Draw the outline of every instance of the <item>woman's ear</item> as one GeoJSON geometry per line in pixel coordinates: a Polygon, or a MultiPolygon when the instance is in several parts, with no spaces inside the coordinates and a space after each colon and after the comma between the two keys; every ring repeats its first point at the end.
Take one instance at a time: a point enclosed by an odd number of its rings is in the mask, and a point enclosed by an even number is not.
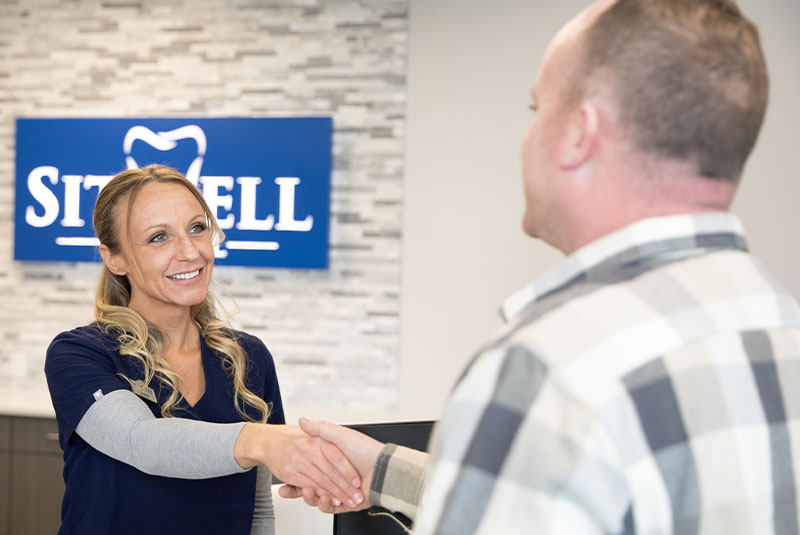
{"type": "Polygon", "coordinates": [[[104,264],[114,275],[124,276],[128,274],[127,264],[121,254],[113,254],[105,244],[100,244],[99,251],[104,264]]]}
{"type": "Polygon", "coordinates": [[[560,148],[559,162],[563,169],[573,169],[580,166],[590,159],[597,143],[599,127],[599,110],[592,102],[584,101],[569,119],[565,131],[563,143],[560,148]]]}

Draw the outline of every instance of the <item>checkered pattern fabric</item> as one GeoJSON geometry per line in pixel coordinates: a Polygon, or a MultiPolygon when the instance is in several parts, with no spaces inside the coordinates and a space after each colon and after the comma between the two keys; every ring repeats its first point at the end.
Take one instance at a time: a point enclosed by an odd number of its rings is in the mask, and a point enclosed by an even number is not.
{"type": "Polygon", "coordinates": [[[383,449],[376,464],[371,485],[370,499],[373,503],[391,511],[399,512],[412,519],[416,517],[417,509],[422,491],[429,456],[426,453],[388,443],[383,449]],[[390,474],[401,474],[401,477],[394,477],[390,474]]]}
{"type": "MultiPolygon", "coordinates": [[[[798,475],[800,455],[800,307],[748,252],[739,222],[733,215],[717,213],[645,219],[592,243],[567,258],[562,265],[512,297],[502,307],[509,324],[473,361],[453,392],[435,434],[415,534],[535,534],[798,534],[798,475]]],[[[400,462],[395,470],[387,470],[382,480],[419,478],[419,471],[404,471],[400,462]]],[[[404,455],[400,447],[386,455],[404,455]]],[[[374,494],[380,500],[380,480],[374,494]]]]}

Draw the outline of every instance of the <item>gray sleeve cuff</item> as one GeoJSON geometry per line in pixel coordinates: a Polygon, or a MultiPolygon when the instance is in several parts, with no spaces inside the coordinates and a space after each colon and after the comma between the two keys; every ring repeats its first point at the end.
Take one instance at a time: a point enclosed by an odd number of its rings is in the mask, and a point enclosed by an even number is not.
{"type": "Polygon", "coordinates": [[[239,434],[246,423],[219,424],[179,418],[156,418],[142,400],[132,392],[125,390],[116,390],[104,396],[94,403],[84,415],[75,431],[94,448],[113,458],[130,465],[148,474],[185,479],[202,479],[222,476],[246,471],[236,461],[233,454],[235,444],[239,434]]]}

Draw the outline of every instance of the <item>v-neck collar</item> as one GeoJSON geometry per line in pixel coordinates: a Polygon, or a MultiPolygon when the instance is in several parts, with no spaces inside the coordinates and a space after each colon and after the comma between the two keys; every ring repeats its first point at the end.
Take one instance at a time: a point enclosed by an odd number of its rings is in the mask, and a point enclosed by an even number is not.
{"type": "Polygon", "coordinates": [[[183,410],[187,410],[196,414],[198,410],[202,411],[209,403],[213,403],[214,391],[214,375],[211,368],[212,362],[216,357],[206,343],[202,333],[199,333],[200,341],[201,359],[203,368],[205,388],[203,393],[193,406],[182,396],[179,404],[183,410]]]}

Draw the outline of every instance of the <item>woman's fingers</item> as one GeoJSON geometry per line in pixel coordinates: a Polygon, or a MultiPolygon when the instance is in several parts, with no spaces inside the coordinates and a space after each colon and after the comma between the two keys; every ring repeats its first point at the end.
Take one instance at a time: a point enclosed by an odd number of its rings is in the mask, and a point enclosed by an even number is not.
{"type": "Polygon", "coordinates": [[[361,510],[368,508],[370,504],[365,502],[353,508],[338,503],[337,500],[326,494],[321,496],[316,493],[315,489],[309,487],[302,488],[291,485],[282,485],[279,489],[279,496],[288,499],[303,498],[306,504],[313,507],[317,507],[321,512],[329,514],[336,514],[361,510]]]}
{"type": "Polygon", "coordinates": [[[330,495],[335,507],[341,504],[342,500],[352,507],[364,500],[359,490],[350,488],[342,489],[334,483],[327,475],[314,465],[312,464],[303,468],[303,473],[300,479],[307,479],[309,484],[301,484],[304,490],[303,495],[305,499],[306,492],[312,492],[316,495],[330,495]],[[342,498],[337,498],[343,490],[345,493],[342,498]]]}
{"type": "Polygon", "coordinates": [[[295,499],[303,496],[302,491],[304,489],[291,485],[285,484],[280,486],[278,492],[280,497],[287,499],[295,499]]]}

